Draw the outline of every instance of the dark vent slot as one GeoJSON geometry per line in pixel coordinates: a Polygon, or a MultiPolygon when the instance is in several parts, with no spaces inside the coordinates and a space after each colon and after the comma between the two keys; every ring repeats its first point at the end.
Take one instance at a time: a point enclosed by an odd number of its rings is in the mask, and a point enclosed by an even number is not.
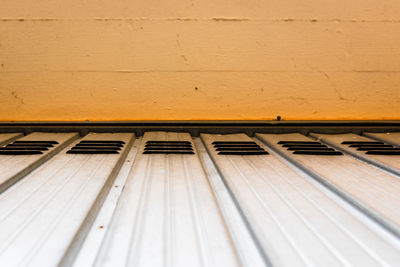
{"type": "Polygon", "coordinates": [[[97,143],[80,143],[75,145],[77,146],[75,147],[123,147],[123,144],[113,144],[97,143]]]}
{"type": "Polygon", "coordinates": [[[358,148],[357,149],[357,150],[362,151],[378,150],[387,151],[385,150],[390,151],[395,151],[399,150],[400,152],[400,148],[388,147],[360,147],[358,148]]]}
{"type": "Polygon", "coordinates": [[[49,149],[46,147],[22,147],[24,146],[18,147],[11,147],[5,146],[7,147],[1,147],[0,150],[3,151],[9,151],[24,150],[41,151],[45,151],[49,149]]]}
{"type": "Polygon", "coordinates": [[[400,151],[396,150],[394,151],[382,150],[378,150],[376,151],[367,151],[366,154],[379,155],[400,155],[400,151]]]}
{"type": "Polygon", "coordinates": [[[257,145],[255,142],[251,141],[215,141],[211,143],[214,145],[252,145],[256,144],[257,145]]]}
{"type": "Polygon", "coordinates": [[[212,143],[216,151],[217,151],[219,155],[265,155],[270,154],[267,152],[255,142],[251,141],[216,141],[212,143]]]}
{"type": "Polygon", "coordinates": [[[383,142],[373,141],[344,141],[340,144],[359,144],[363,145],[376,144],[384,144],[383,142]]]}
{"type": "Polygon", "coordinates": [[[34,143],[43,144],[58,144],[58,142],[56,141],[14,141],[13,144],[36,144],[34,143]]]}
{"type": "Polygon", "coordinates": [[[221,151],[217,153],[220,155],[266,155],[270,154],[266,151],[249,151],[245,150],[247,151],[221,151]]]}
{"type": "Polygon", "coordinates": [[[100,149],[72,149],[66,152],[69,154],[118,154],[120,153],[116,150],[100,149]]]}
{"type": "Polygon", "coordinates": [[[189,141],[147,141],[145,145],[144,151],[143,154],[195,154],[193,150],[192,143],[189,141]]]}
{"type": "Polygon", "coordinates": [[[47,143],[40,144],[42,143],[10,143],[12,144],[8,144],[7,147],[52,147],[55,145],[47,143]]]}
{"type": "Polygon", "coordinates": [[[296,148],[311,147],[320,148],[329,147],[325,145],[284,145],[281,147],[296,148]]]}
{"type": "Polygon", "coordinates": [[[342,153],[319,142],[315,141],[281,141],[277,143],[280,144],[284,147],[289,151],[294,151],[291,153],[295,154],[308,155],[343,155],[342,153]]]}
{"type": "Polygon", "coordinates": [[[168,150],[187,150],[191,151],[193,150],[192,147],[179,147],[175,146],[171,147],[164,146],[156,147],[148,146],[150,147],[145,147],[144,150],[159,150],[163,151],[168,150]]]}
{"type": "Polygon", "coordinates": [[[186,144],[191,145],[191,142],[189,141],[147,141],[146,144],[182,144],[182,145],[186,144]]]}
{"type": "Polygon", "coordinates": [[[256,148],[260,147],[260,146],[256,144],[257,145],[214,145],[215,148],[224,148],[222,149],[229,148],[238,148],[238,149],[242,148],[246,149],[247,148],[256,148]]]}
{"type": "Polygon", "coordinates": [[[332,148],[324,147],[321,148],[317,147],[304,147],[300,148],[296,147],[291,147],[286,150],[293,151],[307,151],[305,150],[310,151],[336,151],[332,148]]]}
{"type": "Polygon", "coordinates": [[[386,144],[383,142],[369,141],[345,141],[341,144],[346,144],[350,147],[356,148],[358,152],[359,151],[366,151],[366,154],[375,155],[400,155],[400,148],[392,146],[393,145],[386,144]]]}
{"type": "Polygon", "coordinates": [[[376,144],[351,144],[353,145],[349,145],[349,147],[393,147],[392,145],[376,144]]]}
{"type": "Polygon", "coordinates": [[[296,145],[296,144],[300,145],[304,144],[311,145],[315,144],[316,145],[321,145],[321,143],[314,141],[279,141],[278,144],[287,144],[296,145]]]}
{"type": "Polygon", "coordinates": [[[82,140],[68,151],[66,152],[69,154],[119,154],[119,152],[125,143],[125,142],[121,141],[109,140],[82,140]]]}
{"type": "Polygon", "coordinates": [[[302,150],[296,150],[298,151],[294,151],[293,154],[311,155],[344,155],[341,152],[337,151],[332,151],[320,150],[316,151],[302,150]]]}
{"type": "Polygon", "coordinates": [[[121,150],[121,147],[117,146],[106,146],[108,147],[100,146],[101,147],[95,146],[75,146],[70,150],[121,150]]]}
{"type": "Polygon", "coordinates": [[[190,144],[146,144],[145,147],[156,147],[154,148],[161,147],[187,147],[191,148],[193,146],[190,144]]]}
{"type": "Polygon", "coordinates": [[[216,151],[264,151],[264,149],[260,147],[219,147],[221,148],[216,148],[216,151]]]}
{"type": "Polygon", "coordinates": [[[92,143],[107,144],[125,144],[125,142],[124,141],[110,140],[84,140],[80,141],[80,144],[88,144],[92,143]]]}
{"type": "Polygon", "coordinates": [[[38,154],[42,154],[44,153],[38,150],[0,150],[0,155],[31,155],[38,154]]]}
{"type": "Polygon", "coordinates": [[[47,151],[49,148],[54,146],[54,144],[58,144],[58,142],[54,141],[14,141],[13,143],[9,144],[4,147],[0,147],[0,154],[3,155],[26,155],[43,154],[42,150],[43,151],[47,151]]]}
{"type": "Polygon", "coordinates": [[[196,154],[192,151],[188,150],[146,150],[148,151],[144,151],[143,154],[196,154]]]}

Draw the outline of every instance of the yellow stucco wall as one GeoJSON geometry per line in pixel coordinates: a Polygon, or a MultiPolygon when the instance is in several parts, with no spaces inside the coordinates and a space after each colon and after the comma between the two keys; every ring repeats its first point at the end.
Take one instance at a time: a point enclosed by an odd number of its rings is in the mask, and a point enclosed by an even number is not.
{"type": "Polygon", "coordinates": [[[34,0],[0,0],[0,120],[9,121],[52,120],[187,120],[272,119],[279,115],[284,119],[400,119],[400,0],[206,0],[202,1],[184,0],[85,0],[34,0]]]}

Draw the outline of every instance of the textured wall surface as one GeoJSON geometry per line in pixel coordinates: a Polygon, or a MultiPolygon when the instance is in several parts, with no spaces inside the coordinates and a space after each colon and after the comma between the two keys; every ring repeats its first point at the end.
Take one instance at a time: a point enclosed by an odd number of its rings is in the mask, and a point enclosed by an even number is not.
{"type": "Polygon", "coordinates": [[[150,0],[146,1],[128,0],[35,0],[1,0],[0,11],[0,120],[174,120],[197,119],[221,120],[234,119],[272,119],[279,115],[284,119],[400,119],[400,0],[211,0],[198,1],[188,0],[150,0]]]}

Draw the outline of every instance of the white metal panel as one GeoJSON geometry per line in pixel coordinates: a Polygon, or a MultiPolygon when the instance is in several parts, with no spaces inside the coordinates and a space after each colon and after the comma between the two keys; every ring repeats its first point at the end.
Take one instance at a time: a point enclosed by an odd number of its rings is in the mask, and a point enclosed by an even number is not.
{"type": "Polygon", "coordinates": [[[99,256],[96,266],[133,266],[137,267],[164,266],[190,267],[203,266],[236,266],[240,265],[227,230],[200,162],[197,153],[193,155],[183,154],[142,154],[146,140],[168,140],[193,141],[188,133],[148,132],[143,137],[142,144],[126,184],[99,256]]]}
{"type": "Polygon", "coordinates": [[[366,137],[353,134],[337,134],[333,135],[329,134],[322,134],[310,133],[310,135],[325,143],[330,145],[342,151],[344,151],[360,159],[377,166],[388,171],[392,172],[397,175],[400,175],[400,155],[379,155],[365,154],[365,151],[358,151],[356,147],[351,147],[348,145],[341,143],[344,141],[376,141],[366,137]]]}
{"type": "Polygon", "coordinates": [[[279,141],[311,141],[312,139],[297,133],[291,134],[256,134],[262,141],[302,169],[309,173],[315,178],[345,199],[363,211],[372,218],[379,222],[398,236],[400,232],[399,228],[400,222],[400,184],[399,179],[395,176],[380,170],[349,155],[333,156],[307,155],[297,155],[278,144],[279,141]]]}
{"type": "MultiPolygon", "coordinates": [[[[0,196],[0,266],[72,266],[77,267],[100,266],[244,266],[248,267],[283,266],[397,266],[400,261],[399,209],[400,189],[399,178],[380,167],[387,163],[392,167],[399,163],[380,161],[369,164],[357,155],[327,156],[295,155],[275,143],[281,140],[315,141],[300,134],[267,135],[262,133],[253,139],[244,134],[224,135],[204,135],[193,139],[186,133],[149,132],[134,142],[134,134],[91,134],[71,144],[78,134],[35,133],[20,140],[55,140],[60,142],[59,146],[42,155],[10,157],[21,160],[16,166],[34,165],[12,185],[5,188],[0,196]],[[124,140],[126,144],[120,154],[66,154],[66,151],[82,140],[124,140]],[[270,155],[218,155],[211,142],[228,141],[255,141],[269,151],[270,155]],[[195,154],[142,154],[147,140],[177,140],[193,142],[195,154]]],[[[399,145],[400,133],[380,134],[365,133],[372,138],[399,145]]],[[[0,145],[18,138],[22,134],[0,135],[0,145]]],[[[325,137],[340,140],[344,135],[329,135],[325,137]]],[[[11,170],[8,165],[4,163],[3,170],[11,170]]],[[[366,140],[356,135],[354,139],[366,140]]]]}
{"type": "Polygon", "coordinates": [[[100,139],[105,140],[121,140],[127,142],[120,154],[100,154],[96,155],[84,154],[66,154],[67,148],[52,159],[9,189],[0,196],[0,251],[0,266],[55,266],[59,264],[69,265],[73,259],[95,216],[103,200],[120,168],[133,140],[133,134],[89,134],[84,140],[100,139]]]}
{"type": "Polygon", "coordinates": [[[2,133],[4,134],[0,134],[0,146],[1,146],[18,138],[23,136],[23,134],[21,133],[2,133]]]}
{"type": "Polygon", "coordinates": [[[2,192],[30,172],[45,162],[70,143],[75,139],[79,137],[77,133],[49,133],[35,132],[21,138],[17,141],[56,141],[60,144],[58,144],[46,151],[43,151],[43,154],[27,155],[0,155],[0,192],[2,192]]]}
{"type": "Polygon", "coordinates": [[[115,180],[106,199],[105,200],[98,215],[93,223],[89,232],[73,264],[76,267],[85,267],[94,265],[101,245],[108,229],[116,207],[135,159],[141,142],[141,138],[137,138],[131,148],[118,175],[115,180]]]}
{"type": "Polygon", "coordinates": [[[244,267],[245,266],[250,266],[254,267],[270,265],[268,258],[259,246],[257,238],[254,237],[254,234],[248,226],[247,228],[247,222],[243,216],[242,212],[238,209],[231,196],[230,192],[226,187],[222,178],[212,161],[210,156],[200,138],[195,138],[194,140],[200,159],[217,202],[225,221],[227,227],[231,236],[238,255],[244,267]]]}
{"type": "Polygon", "coordinates": [[[270,155],[247,156],[235,155],[218,155],[212,146],[212,141],[253,141],[249,137],[243,134],[225,135],[212,135],[202,134],[201,136],[212,158],[238,203],[266,254],[274,266],[368,266],[395,265],[400,259],[400,249],[398,240],[382,237],[383,229],[309,177],[296,171],[272,152],[270,155]]]}

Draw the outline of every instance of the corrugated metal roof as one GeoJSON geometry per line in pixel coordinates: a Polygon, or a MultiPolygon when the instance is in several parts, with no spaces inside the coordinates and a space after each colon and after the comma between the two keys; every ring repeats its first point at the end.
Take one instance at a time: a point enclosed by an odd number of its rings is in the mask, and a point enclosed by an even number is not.
{"type": "Polygon", "coordinates": [[[42,133],[36,132],[23,137],[19,134],[0,134],[0,144],[8,151],[40,151],[40,154],[0,155],[0,212],[0,266],[9,266],[252,266],[397,266],[400,261],[400,196],[399,155],[374,155],[342,143],[347,141],[368,142],[378,141],[399,147],[400,134],[330,135],[313,134],[305,136],[298,133],[286,134],[257,134],[254,138],[243,134],[205,134],[192,138],[189,133],[161,132],[146,132],[142,138],[129,133],[90,133],[82,138],[76,133],[42,133]],[[44,142],[54,142],[43,150],[37,147],[44,142]]]}

